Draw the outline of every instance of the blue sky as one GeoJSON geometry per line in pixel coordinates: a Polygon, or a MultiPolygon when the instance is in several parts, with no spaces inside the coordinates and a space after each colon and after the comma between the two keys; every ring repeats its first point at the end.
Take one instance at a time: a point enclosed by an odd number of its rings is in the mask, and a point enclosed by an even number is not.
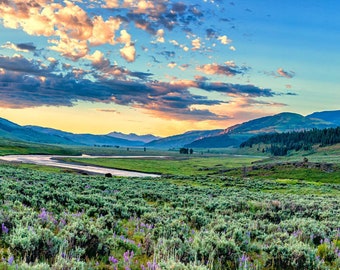
{"type": "Polygon", "coordinates": [[[2,0],[0,6],[0,116],[21,124],[35,124],[79,133],[86,132],[102,134],[114,131],[143,134],[150,133],[163,136],[180,133],[188,130],[223,128],[258,117],[288,111],[306,115],[315,111],[339,109],[340,21],[340,3],[336,1],[266,1],[175,1],[91,0],[61,1],[33,0],[29,2],[20,0],[2,0]]]}

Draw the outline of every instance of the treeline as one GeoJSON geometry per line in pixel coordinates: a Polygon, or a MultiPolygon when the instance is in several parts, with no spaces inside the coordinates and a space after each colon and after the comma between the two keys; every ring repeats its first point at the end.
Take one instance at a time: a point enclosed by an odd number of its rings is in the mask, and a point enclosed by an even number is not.
{"type": "Polygon", "coordinates": [[[252,137],[240,145],[241,148],[248,147],[252,147],[255,145],[263,143],[271,146],[257,150],[264,152],[269,152],[273,155],[278,156],[282,156],[287,155],[288,151],[293,150],[297,151],[302,150],[311,150],[313,145],[318,145],[322,147],[340,143],[340,127],[336,128],[318,129],[314,129],[306,131],[293,132],[279,133],[274,133],[259,135],[252,137]]]}

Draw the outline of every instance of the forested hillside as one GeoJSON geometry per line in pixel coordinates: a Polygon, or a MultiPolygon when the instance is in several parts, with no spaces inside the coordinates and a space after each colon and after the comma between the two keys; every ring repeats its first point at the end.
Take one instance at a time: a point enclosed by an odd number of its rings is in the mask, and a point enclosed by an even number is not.
{"type": "Polygon", "coordinates": [[[307,150],[311,149],[313,145],[318,145],[322,147],[340,143],[340,127],[335,128],[319,129],[313,129],[308,131],[277,133],[266,134],[255,136],[242,143],[240,146],[241,148],[248,147],[252,147],[255,145],[262,144],[271,145],[267,147],[262,149],[263,152],[269,152],[274,155],[278,156],[287,155],[288,151],[293,150],[297,151],[302,150],[307,150]]]}

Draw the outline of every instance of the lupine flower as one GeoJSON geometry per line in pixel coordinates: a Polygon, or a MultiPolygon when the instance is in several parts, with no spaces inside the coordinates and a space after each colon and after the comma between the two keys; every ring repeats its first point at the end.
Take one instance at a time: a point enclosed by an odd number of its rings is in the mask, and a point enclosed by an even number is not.
{"type": "Polygon", "coordinates": [[[39,218],[45,221],[47,221],[48,217],[48,212],[44,209],[46,208],[42,208],[41,211],[41,212],[38,216],[39,218]]]}
{"type": "Polygon", "coordinates": [[[153,261],[154,262],[147,262],[147,266],[148,268],[146,269],[151,270],[157,270],[158,268],[158,267],[157,263],[153,261]]]}
{"type": "Polygon", "coordinates": [[[65,219],[61,218],[60,220],[60,224],[64,226],[66,225],[66,223],[65,219]]]}
{"type": "Polygon", "coordinates": [[[338,247],[337,249],[336,247],[335,252],[340,259],[340,251],[338,247]]]}
{"type": "Polygon", "coordinates": [[[240,259],[239,266],[241,268],[246,268],[247,266],[247,262],[249,258],[248,258],[244,253],[240,259]]]}
{"type": "Polygon", "coordinates": [[[7,234],[9,230],[5,225],[3,222],[1,228],[2,229],[2,233],[7,234]]]}
{"type": "Polygon", "coordinates": [[[114,258],[114,256],[109,256],[109,262],[114,263],[112,264],[117,264],[118,263],[118,259],[114,258]]]}
{"type": "Polygon", "coordinates": [[[134,252],[132,251],[128,251],[130,250],[126,251],[123,255],[124,259],[125,262],[129,262],[133,257],[134,256],[134,252]]]}
{"type": "Polygon", "coordinates": [[[13,255],[9,257],[8,262],[9,265],[13,265],[12,264],[14,260],[14,259],[13,255]]]}

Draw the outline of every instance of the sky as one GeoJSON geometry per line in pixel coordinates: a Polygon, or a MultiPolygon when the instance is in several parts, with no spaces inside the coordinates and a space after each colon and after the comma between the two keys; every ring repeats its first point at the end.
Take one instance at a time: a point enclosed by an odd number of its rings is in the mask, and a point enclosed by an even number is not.
{"type": "Polygon", "coordinates": [[[112,131],[163,136],[178,134],[191,130],[200,130],[224,128],[253,119],[282,112],[293,112],[305,115],[318,111],[340,109],[340,0],[288,0],[284,1],[262,0],[196,0],[192,1],[154,0],[0,0],[0,116],[22,125],[37,125],[78,133],[106,134],[112,131]]]}

